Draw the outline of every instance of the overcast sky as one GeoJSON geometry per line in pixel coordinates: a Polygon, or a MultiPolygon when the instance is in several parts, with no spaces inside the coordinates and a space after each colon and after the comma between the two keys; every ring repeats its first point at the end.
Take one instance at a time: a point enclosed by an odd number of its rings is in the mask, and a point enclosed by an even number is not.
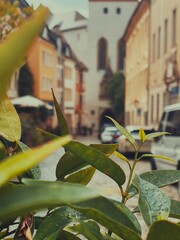
{"type": "Polygon", "coordinates": [[[31,5],[33,5],[35,9],[39,6],[40,3],[48,7],[52,13],[57,14],[65,12],[74,11],[76,10],[83,14],[83,15],[88,16],[88,0],[25,0],[31,5]]]}

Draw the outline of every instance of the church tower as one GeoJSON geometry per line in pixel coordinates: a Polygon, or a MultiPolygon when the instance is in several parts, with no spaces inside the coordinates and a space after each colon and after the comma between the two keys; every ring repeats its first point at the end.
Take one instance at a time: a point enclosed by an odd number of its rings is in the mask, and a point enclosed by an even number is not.
{"type": "Polygon", "coordinates": [[[122,44],[121,40],[128,22],[136,7],[138,3],[137,0],[89,0],[89,15],[88,24],[87,63],[89,71],[88,73],[86,87],[86,112],[89,117],[87,118],[91,120],[88,124],[96,130],[104,123],[105,123],[107,118],[103,117],[104,113],[111,112],[110,101],[107,99],[100,98],[102,90],[101,88],[102,84],[101,83],[104,75],[107,69],[107,61],[110,61],[111,67],[113,73],[118,72],[121,65],[120,61],[121,49],[122,44]]]}

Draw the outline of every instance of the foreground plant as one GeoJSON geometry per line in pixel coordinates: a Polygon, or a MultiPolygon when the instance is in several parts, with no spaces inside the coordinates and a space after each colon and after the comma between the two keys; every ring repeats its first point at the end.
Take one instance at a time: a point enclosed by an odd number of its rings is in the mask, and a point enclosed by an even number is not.
{"type": "MultiPolygon", "coordinates": [[[[180,219],[180,202],[169,199],[160,188],[166,185],[179,182],[180,178],[179,170],[152,171],[134,176],[136,164],[144,157],[152,157],[152,155],[144,155],[138,158],[138,153],[142,144],[149,138],[153,138],[167,133],[158,133],[146,135],[141,128],[139,134],[141,145],[137,146],[135,141],[129,133],[113,119],[112,120],[122,134],[126,136],[134,148],[135,152],[135,158],[132,164],[126,157],[116,151],[118,146],[114,144],[105,145],[97,144],[85,145],[71,139],[66,121],[53,93],[54,103],[57,115],[61,136],[57,136],[41,131],[51,139],[47,144],[31,149],[21,142],[21,124],[18,115],[6,94],[12,73],[21,65],[26,52],[34,38],[42,28],[44,20],[48,13],[46,8],[41,7],[32,17],[6,40],[0,47],[0,71],[0,162],[0,239],[10,239],[10,235],[14,239],[29,239],[42,240],[47,239],[56,240],[76,240],[81,239],[81,235],[90,240],[116,240],[120,239],[129,240],[141,240],[142,230],[135,213],[140,211],[149,229],[147,240],[160,240],[179,239],[180,226],[170,221],[169,217],[180,219]],[[113,179],[119,187],[119,201],[110,199],[94,191],[86,186],[92,179],[96,169],[113,179]],[[63,146],[65,150],[56,167],[56,182],[40,181],[40,168],[38,163],[44,159],[55,150],[63,146]],[[133,211],[126,206],[128,200],[138,194],[139,198],[138,206],[133,211]],[[125,161],[129,167],[129,175],[125,173],[121,167],[121,161],[125,161]],[[112,154],[120,158],[119,165],[111,159],[112,154]],[[20,58],[10,57],[13,51],[20,58]]],[[[173,160],[159,155],[163,159],[173,161],[173,160]]]]}

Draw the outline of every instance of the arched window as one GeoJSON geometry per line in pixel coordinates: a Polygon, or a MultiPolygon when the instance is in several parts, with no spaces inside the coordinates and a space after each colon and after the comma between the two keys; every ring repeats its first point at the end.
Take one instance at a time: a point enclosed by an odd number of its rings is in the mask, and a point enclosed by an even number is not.
{"type": "Polygon", "coordinates": [[[125,44],[123,40],[124,39],[120,39],[117,44],[117,70],[120,71],[118,70],[122,70],[124,69],[124,65],[125,49],[125,44]]]}
{"type": "Polygon", "coordinates": [[[101,38],[98,42],[98,70],[101,70],[106,68],[107,52],[107,42],[105,38],[101,38]]]}

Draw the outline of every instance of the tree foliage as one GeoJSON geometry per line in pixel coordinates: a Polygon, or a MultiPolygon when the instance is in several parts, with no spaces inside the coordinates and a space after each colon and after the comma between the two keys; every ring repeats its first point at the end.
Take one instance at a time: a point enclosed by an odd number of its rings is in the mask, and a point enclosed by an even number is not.
{"type": "Polygon", "coordinates": [[[24,20],[26,18],[32,14],[32,10],[34,10],[30,7],[21,9],[19,6],[19,1],[14,1],[12,5],[10,0],[0,0],[0,42],[4,40],[10,32],[17,28],[17,27],[21,25],[21,24],[24,20]]]}
{"type": "Polygon", "coordinates": [[[20,68],[18,82],[18,95],[20,96],[29,95],[33,95],[33,76],[27,64],[24,65],[20,68]]]}
{"type": "Polygon", "coordinates": [[[113,78],[112,79],[109,84],[109,94],[112,106],[112,109],[115,115],[117,120],[123,123],[124,121],[124,96],[125,98],[124,91],[124,85],[125,87],[124,80],[124,74],[121,72],[114,74],[113,78]]]}

